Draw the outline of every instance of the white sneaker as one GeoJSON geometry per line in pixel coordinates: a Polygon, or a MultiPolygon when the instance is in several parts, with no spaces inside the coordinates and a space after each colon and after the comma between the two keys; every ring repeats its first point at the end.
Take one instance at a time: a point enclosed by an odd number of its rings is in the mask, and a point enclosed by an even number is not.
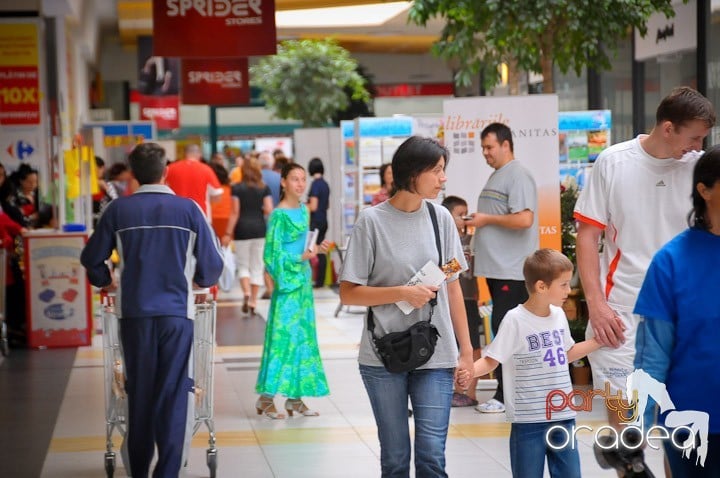
{"type": "Polygon", "coordinates": [[[478,405],[475,408],[475,410],[481,413],[501,413],[505,412],[505,405],[497,400],[495,399],[490,399],[488,401],[478,405]]]}

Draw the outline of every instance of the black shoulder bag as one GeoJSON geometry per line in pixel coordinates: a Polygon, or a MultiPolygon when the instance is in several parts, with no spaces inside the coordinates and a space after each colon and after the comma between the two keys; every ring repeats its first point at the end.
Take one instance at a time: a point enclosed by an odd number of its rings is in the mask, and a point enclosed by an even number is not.
{"type": "MultiPolygon", "coordinates": [[[[374,332],[374,324],[372,307],[368,307],[367,322],[367,329],[371,335],[371,340],[378,356],[387,370],[392,373],[398,373],[409,372],[427,363],[433,355],[437,340],[440,335],[437,329],[431,322],[432,316],[438,298],[434,298],[429,301],[430,306],[430,315],[427,321],[420,320],[405,331],[389,333],[381,337],[377,337],[374,332]]],[[[442,254],[438,223],[434,206],[426,202],[433,226],[439,258],[439,266],[442,266],[442,254]]]]}

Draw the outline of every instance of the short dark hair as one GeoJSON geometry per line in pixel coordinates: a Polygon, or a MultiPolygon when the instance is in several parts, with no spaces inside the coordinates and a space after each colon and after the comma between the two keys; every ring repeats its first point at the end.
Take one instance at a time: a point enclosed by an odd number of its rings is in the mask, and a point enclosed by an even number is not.
{"type": "Polygon", "coordinates": [[[573,264],[565,255],[553,249],[548,248],[544,248],[536,251],[526,258],[523,268],[523,273],[525,280],[526,287],[529,293],[533,293],[536,282],[541,281],[549,285],[564,272],[573,271],[573,264]]]}
{"type": "Polygon", "coordinates": [[[693,208],[688,217],[688,223],[690,227],[694,227],[705,230],[709,230],[712,225],[707,222],[705,215],[707,211],[707,204],[697,189],[698,184],[702,184],[709,188],[713,187],[717,181],[720,181],[720,145],[715,145],[708,149],[700,158],[694,167],[693,176],[692,198],[693,208]]]}
{"type": "Polygon", "coordinates": [[[712,103],[704,96],[693,88],[684,86],[675,88],[662,100],[656,111],[656,124],[658,125],[665,121],[669,121],[676,127],[683,126],[689,122],[696,120],[703,121],[708,128],[714,127],[716,120],[716,115],[712,103]]]}
{"type": "Polygon", "coordinates": [[[128,170],[128,165],[123,162],[119,162],[112,164],[108,172],[108,179],[113,180],[118,176],[128,170]]]}
{"type": "Polygon", "coordinates": [[[217,178],[221,185],[229,185],[230,183],[229,174],[227,169],[221,164],[216,163],[212,161],[209,165],[214,172],[217,178]]]}
{"type": "Polygon", "coordinates": [[[105,162],[102,158],[98,156],[94,156],[96,167],[103,167],[105,166],[105,162]]]}
{"type": "Polygon", "coordinates": [[[502,123],[494,122],[485,127],[482,131],[480,136],[482,141],[484,139],[491,133],[495,134],[497,140],[501,146],[503,142],[508,141],[509,143],[510,151],[514,153],[514,147],[511,129],[506,125],[502,123]]]}
{"type": "Polygon", "coordinates": [[[431,169],[437,165],[441,158],[445,158],[445,168],[449,161],[449,155],[447,149],[440,144],[437,140],[428,137],[412,136],[401,144],[395,152],[392,161],[392,167],[394,187],[396,191],[402,190],[414,192],[414,181],[420,174],[431,169]]]}
{"type": "Polygon", "coordinates": [[[324,168],[321,158],[314,157],[309,161],[308,168],[308,173],[312,176],[318,173],[324,174],[324,168]]]}
{"type": "Polygon", "coordinates": [[[140,185],[157,183],[161,180],[166,167],[167,162],[164,149],[156,143],[149,142],[137,145],[131,152],[128,158],[131,171],[140,185]]]}
{"type": "Polygon", "coordinates": [[[466,201],[460,197],[451,195],[446,197],[442,202],[442,205],[450,211],[454,208],[458,206],[463,206],[467,207],[468,205],[466,201]]]}

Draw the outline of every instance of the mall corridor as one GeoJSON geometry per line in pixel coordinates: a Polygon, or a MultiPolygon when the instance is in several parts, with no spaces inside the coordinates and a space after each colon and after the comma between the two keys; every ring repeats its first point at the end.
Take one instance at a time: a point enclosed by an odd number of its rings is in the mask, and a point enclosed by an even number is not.
{"type": "MultiPolygon", "coordinates": [[[[339,296],[330,289],[315,289],[319,341],[331,392],[329,397],[306,400],[309,405],[320,412],[320,417],[298,417],[274,421],[256,414],[254,388],[261,348],[268,301],[260,301],[259,315],[249,319],[241,314],[241,295],[239,288],[219,297],[218,307],[214,410],[218,452],[217,477],[270,478],[379,477],[379,450],[372,412],[357,370],[357,346],[363,325],[360,307],[343,308],[338,317],[334,318],[339,296]]],[[[15,350],[5,359],[0,358],[0,476],[11,478],[99,478],[104,476],[105,428],[102,337],[96,334],[92,346],[75,349],[15,350]]],[[[508,446],[509,426],[504,420],[504,414],[482,415],[469,408],[453,409],[447,447],[447,470],[450,477],[509,477],[510,473],[508,446]]],[[[206,478],[210,474],[206,465],[207,431],[202,426],[193,440],[188,466],[181,476],[206,478]]],[[[613,471],[600,469],[592,455],[590,433],[579,435],[583,477],[616,477],[613,471]]],[[[603,414],[597,401],[596,410],[579,415],[578,423],[598,428],[603,414]]],[[[655,451],[648,458],[654,472],[662,474],[661,456],[655,451]]],[[[116,477],[126,477],[118,456],[116,477]]],[[[482,400],[490,397],[491,391],[477,393],[482,400]]],[[[114,441],[117,451],[120,441],[117,436],[114,441]]]]}

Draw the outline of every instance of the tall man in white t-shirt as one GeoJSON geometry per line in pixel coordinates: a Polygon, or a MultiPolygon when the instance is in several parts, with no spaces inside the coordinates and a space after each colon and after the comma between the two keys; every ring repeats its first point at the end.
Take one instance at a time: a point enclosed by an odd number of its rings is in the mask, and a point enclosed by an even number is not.
{"type": "MultiPolygon", "coordinates": [[[[506,312],[529,299],[524,280],[523,267],[525,259],[539,247],[539,237],[537,219],[537,188],[534,178],[524,166],[515,160],[512,133],[510,127],[500,123],[491,123],[481,133],[481,143],[487,164],[495,170],[489,178],[478,199],[477,210],[465,224],[475,227],[474,245],[475,261],[475,275],[486,278],[493,305],[491,321],[492,330],[495,335],[506,312]]],[[[496,371],[498,386],[493,398],[475,408],[484,413],[505,412],[502,378],[500,367],[496,371]]]]}
{"type": "MultiPolygon", "coordinates": [[[[574,215],[578,221],[577,248],[578,268],[588,306],[590,325],[587,330],[587,337],[595,337],[604,347],[589,355],[593,373],[594,389],[603,390],[607,381],[613,395],[619,390],[625,393],[626,377],[634,370],[635,336],[640,318],[632,313],[637,296],[652,257],[660,247],[687,227],[686,218],[692,206],[691,197],[693,169],[702,148],[702,143],[716,119],[713,105],[702,95],[690,87],[678,87],[662,100],[656,111],[656,124],[651,133],[610,147],[600,154],[592,169],[589,180],[576,203],[574,215]],[[602,254],[597,247],[602,238],[602,254]]],[[[615,411],[608,410],[609,421],[617,430],[620,419],[615,411]]]]}

